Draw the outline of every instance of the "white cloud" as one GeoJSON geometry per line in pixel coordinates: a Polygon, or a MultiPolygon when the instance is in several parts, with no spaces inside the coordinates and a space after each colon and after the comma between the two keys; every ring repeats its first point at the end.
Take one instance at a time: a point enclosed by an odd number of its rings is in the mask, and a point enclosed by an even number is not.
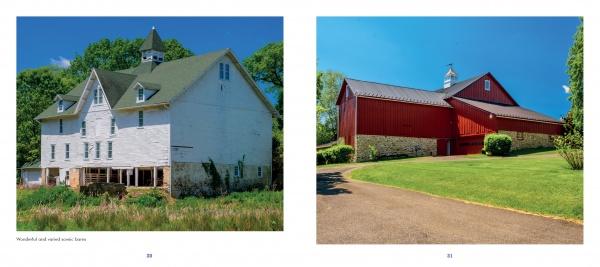
{"type": "Polygon", "coordinates": [[[68,68],[71,64],[70,60],[61,56],[59,56],[58,59],[52,58],[50,60],[51,64],[56,66],[60,68],[68,68]]]}
{"type": "Polygon", "coordinates": [[[569,94],[570,92],[570,88],[568,86],[564,85],[562,85],[563,89],[564,89],[565,93],[569,94]]]}

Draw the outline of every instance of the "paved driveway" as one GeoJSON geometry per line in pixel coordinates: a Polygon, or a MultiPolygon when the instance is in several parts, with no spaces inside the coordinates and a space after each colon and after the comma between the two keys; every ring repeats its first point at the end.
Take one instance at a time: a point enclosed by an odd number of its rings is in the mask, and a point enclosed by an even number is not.
{"type": "Polygon", "coordinates": [[[348,166],[317,170],[317,243],[324,244],[353,243],[358,244],[376,243],[417,244],[447,243],[464,244],[504,244],[526,243],[534,244],[569,243],[579,244],[583,243],[583,226],[574,223],[500,209],[481,206],[405,190],[345,179],[341,174],[355,167],[348,166]]]}

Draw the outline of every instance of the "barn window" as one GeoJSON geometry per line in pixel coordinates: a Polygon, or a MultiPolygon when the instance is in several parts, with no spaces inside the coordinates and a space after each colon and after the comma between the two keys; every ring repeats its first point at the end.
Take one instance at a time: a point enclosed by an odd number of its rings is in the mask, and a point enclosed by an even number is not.
{"type": "Polygon", "coordinates": [[[138,128],[140,128],[144,126],[144,116],[143,111],[138,111],[138,128]]]}
{"type": "Polygon", "coordinates": [[[51,160],[54,160],[55,158],[55,145],[53,144],[51,144],[51,160]]]}
{"type": "Polygon", "coordinates": [[[237,164],[234,168],[234,175],[235,177],[239,177],[240,175],[239,165],[238,167],[237,164]]]}
{"type": "Polygon", "coordinates": [[[84,137],[86,136],[86,121],[84,121],[86,120],[82,121],[81,126],[81,136],[84,137]]]}
{"type": "Polygon", "coordinates": [[[219,63],[219,79],[222,80],[224,79],[224,65],[223,63],[219,63]]]}
{"type": "Polygon", "coordinates": [[[484,88],[486,91],[490,91],[491,89],[491,87],[490,80],[487,79],[483,82],[485,83],[484,88]]]}
{"type": "Polygon", "coordinates": [[[522,132],[517,132],[517,140],[523,140],[524,138],[524,133],[522,132]]]}
{"type": "Polygon", "coordinates": [[[103,102],[103,100],[102,91],[100,86],[98,86],[94,91],[94,104],[99,104],[103,102]]]}
{"type": "Polygon", "coordinates": [[[89,158],[89,143],[85,142],[87,143],[84,143],[84,160],[90,159],[89,158]]]}
{"type": "Polygon", "coordinates": [[[63,133],[63,120],[61,119],[59,119],[59,133],[63,133]]]}
{"type": "Polygon", "coordinates": [[[108,159],[112,159],[113,155],[112,150],[113,152],[113,145],[112,141],[108,141],[110,142],[107,142],[107,147],[108,159]]]}
{"type": "Polygon", "coordinates": [[[144,102],[145,98],[144,97],[144,88],[138,88],[137,95],[137,101],[135,102],[144,102]]]}
{"type": "Polygon", "coordinates": [[[100,142],[96,142],[95,153],[95,159],[100,159],[100,153],[101,155],[100,147],[101,149],[101,144],[100,142]]]}
{"type": "Polygon", "coordinates": [[[70,159],[70,144],[66,143],[68,144],[65,144],[65,159],[68,159],[66,160],[70,159]]]}
{"type": "Polygon", "coordinates": [[[111,118],[110,134],[113,135],[115,134],[116,130],[116,120],[115,118],[111,118]]]}
{"type": "Polygon", "coordinates": [[[260,165],[257,169],[257,176],[260,178],[262,178],[263,174],[263,171],[261,166],[260,165]]]}

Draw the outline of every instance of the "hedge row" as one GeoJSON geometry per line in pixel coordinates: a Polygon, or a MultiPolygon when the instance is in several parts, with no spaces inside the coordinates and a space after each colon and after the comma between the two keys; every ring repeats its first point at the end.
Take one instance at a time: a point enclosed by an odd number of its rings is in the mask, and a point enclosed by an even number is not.
{"type": "Polygon", "coordinates": [[[352,146],[346,145],[335,145],[331,147],[317,152],[317,164],[319,165],[337,163],[343,163],[350,162],[352,155],[354,151],[352,146]]]}

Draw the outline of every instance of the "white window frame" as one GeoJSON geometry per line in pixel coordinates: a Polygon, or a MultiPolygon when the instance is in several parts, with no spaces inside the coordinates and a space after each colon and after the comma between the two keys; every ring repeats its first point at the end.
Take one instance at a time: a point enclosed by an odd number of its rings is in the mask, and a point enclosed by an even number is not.
{"type": "Polygon", "coordinates": [[[62,133],[64,132],[63,129],[64,131],[63,126],[63,120],[61,119],[59,119],[59,133],[63,134],[62,133]]]}
{"type": "Polygon", "coordinates": [[[138,110],[138,124],[137,128],[143,128],[144,126],[144,112],[140,110],[139,112],[138,110]]]}
{"type": "Polygon", "coordinates": [[[101,158],[101,142],[96,142],[95,145],[95,159],[97,160],[101,158]]]}
{"type": "Polygon", "coordinates": [[[224,78],[225,76],[224,80],[230,80],[230,70],[229,65],[227,62],[225,65],[225,74],[224,78]]]}
{"type": "Polygon", "coordinates": [[[484,90],[487,91],[491,91],[491,81],[489,79],[485,79],[484,82],[484,90]]]}
{"type": "Polygon", "coordinates": [[[80,130],[81,137],[86,137],[87,135],[87,124],[85,120],[84,119],[81,123],[80,130]]]}
{"type": "Polygon", "coordinates": [[[58,102],[58,111],[59,113],[64,111],[64,102],[61,98],[58,102]]]}
{"type": "Polygon", "coordinates": [[[102,89],[100,85],[99,85],[94,89],[93,94],[93,104],[95,105],[102,104],[103,102],[103,93],[102,89]]]}
{"type": "Polygon", "coordinates": [[[116,133],[116,118],[112,117],[114,118],[111,118],[110,133],[111,136],[114,136],[116,133]]]}
{"type": "Polygon", "coordinates": [[[107,144],[107,157],[108,159],[112,159],[113,157],[113,143],[112,141],[108,141],[107,144]]]}
{"type": "Polygon", "coordinates": [[[257,169],[257,176],[260,178],[264,177],[263,176],[263,171],[262,166],[258,166],[257,169]]]}
{"type": "Polygon", "coordinates": [[[145,89],[143,87],[139,87],[136,93],[136,103],[146,102],[145,101],[146,97],[145,96],[145,89]],[[140,99],[140,92],[142,92],[141,97],[140,99]]]}
{"type": "Polygon", "coordinates": [[[85,160],[89,160],[89,144],[88,142],[84,142],[84,147],[83,145],[84,151],[83,159],[85,160]]]}
{"type": "Polygon", "coordinates": [[[65,146],[65,160],[68,160],[66,161],[70,160],[70,143],[66,143],[65,146]]]}
{"type": "Polygon", "coordinates": [[[54,161],[55,159],[56,152],[56,148],[55,144],[51,144],[51,150],[50,154],[51,153],[50,157],[51,161],[54,161]]]}
{"type": "Polygon", "coordinates": [[[240,170],[238,165],[235,165],[234,168],[234,177],[240,177],[240,170]]]}

